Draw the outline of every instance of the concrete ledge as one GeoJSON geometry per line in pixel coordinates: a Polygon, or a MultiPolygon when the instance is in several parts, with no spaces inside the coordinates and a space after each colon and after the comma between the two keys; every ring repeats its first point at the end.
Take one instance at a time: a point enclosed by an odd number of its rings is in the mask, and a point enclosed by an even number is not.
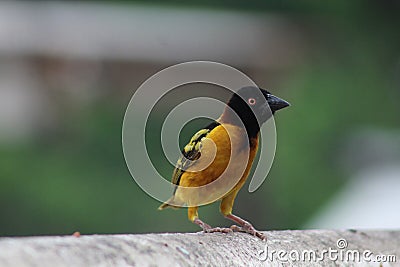
{"type": "Polygon", "coordinates": [[[268,240],[265,242],[244,233],[221,234],[217,233],[208,234],[200,233],[182,233],[115,235],[61,236],[0,238],[0,266],[268,266],[311,266],[353,266],[359,262],[364,266],[400,266],[400,230],[393,231],[389,230],[372,231],[356,230],[337,231],[329,230],[307,230],[305,231],[276,231],[266,232],[268,240]],[[363,259],[370,260],[367,264],[363,259]],[[358,253],[360,257],[360,262],[357,258],[358,253]],[[374,257],[381,255],[379,259],[374,257]]]}

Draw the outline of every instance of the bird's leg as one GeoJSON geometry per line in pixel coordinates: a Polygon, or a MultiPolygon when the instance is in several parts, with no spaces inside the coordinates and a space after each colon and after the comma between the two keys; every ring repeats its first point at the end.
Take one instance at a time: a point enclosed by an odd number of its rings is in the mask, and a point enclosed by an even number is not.
{"type": "Polygon", "coordinates": [[[252,224],[236,215],[232,214],[228,214],[224,216],[233,221],[241,226],[242,227],[239,227],[235,225],[231,226],[231,229],[234,231],[241,232],[245,232],[257,237],[263,240],[266,240],[266,236],[261,232],[256,230],[252,225],[252,224]]]}
{"type": "Polygon", "coordinates": [[[193,220],[193,224],[194,223],[198,225],[202,228],[204,232],[206,232],[210,229],[212,229],[212,227],[198,218],[196,218],[193,220]]]}
{"type": "Polygon", "coordinates": [[[197,209],[198,211],[198,207],[189,207],[188,210],[188,214],[189,220],[190,220],[194,223],[200,226],[205,233],[209,233],[218,232],[227,233],[232,232],[232,229],[228,228],[224,228],[218,227],[212,228],[211,226],[199,219],[197,209]]]}
{"type": "Polygon", "coordinates": [[[232,214],[232,210],[235,198],[238,192],[239,191],[233,191],[233,192],[229,194],[225,197],[222,200],[220,206],[220,210],[224,217],[231,220],[240,225],[241,226],[233,225],[229,228],[235,232],[245,232],[258,237],[263,240],[267,239],[266,238],[265,235],[261,232],[257,231],[250,223],[237,216],[232,214]]]}

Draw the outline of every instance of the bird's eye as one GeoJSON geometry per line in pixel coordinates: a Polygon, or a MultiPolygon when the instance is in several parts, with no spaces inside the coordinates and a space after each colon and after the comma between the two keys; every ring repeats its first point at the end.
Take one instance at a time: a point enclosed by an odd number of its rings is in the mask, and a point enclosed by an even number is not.
{"type": "Polygon", "coordinates": [[[254,98],[249,98],[248,101],[249,104],[253,106],[254,105],[256,104],[256,99],[254,98]]]}

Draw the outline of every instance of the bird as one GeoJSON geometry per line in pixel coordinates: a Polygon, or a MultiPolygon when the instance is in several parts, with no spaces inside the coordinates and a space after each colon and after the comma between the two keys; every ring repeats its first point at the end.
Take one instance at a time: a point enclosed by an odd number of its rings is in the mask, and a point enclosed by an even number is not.
{"type": "Polygon", "coordinates": [[[258,149],[260,128],[262,124],[269,120],[279,110],[290,106],[288,102],[272,94],[268,90],[253,86],[245,86],[233,93],[227,102],[223,111],[219,118],[213,121],[209,125],[195,133],[184,148],[172,174],[172,183],[174,187],[172,196],[157,209],[162,210],[169,207],[175,208],[188,207],[188,219],[202,228],[205,233],[220,232],[245,232],[265,240],[266,236],[261,232],[256,230],[251,223],[232,213],[235,198],[247,179],[258,149]],[[199,218],[198,209],[200,205],[208,204],[220,200],[220,211],[224,217],[237,224],[228,228],[218,227],[212,227],[199,218]]]}

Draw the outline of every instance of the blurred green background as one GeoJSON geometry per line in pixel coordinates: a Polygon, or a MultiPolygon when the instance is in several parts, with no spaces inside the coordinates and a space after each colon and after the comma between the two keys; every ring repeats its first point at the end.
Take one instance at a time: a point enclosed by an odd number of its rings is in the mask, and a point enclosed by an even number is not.
{"type": "MultiPolygon", "coordinates": [[[[312,222],[346,186],[355,174],[372,166],[400,165],[397,150],[400,128],[400,21],[398,1],[195,1],[191,1],[0,2],[0,236],[27,235],[70,234],[77,230],[84,234],[199,231],[198,227],[187,220],[186,209],[157,211],[159,203],[143,192],[132,179],[125,164],[121,144],[122,121],[126,107],[135,90],[149,77],[167,66],[190,60],[211,60],[229,64],[243,71],[260,86],[268,89],[293,104],[290,108],[279,113],[276,119],[278,142],[275,160],[267,180],[255,193],[248,193],[246,185],[237,198],[234,211],[261,229],[296,229],[310,226],[325,227],[312,222]],[[374,139],[375,133],[391,133],[375,151],[362,152],[374,139]],[[352,146],[364,132],[373,133],[357,146],[352,146]]],[[[211,225],[231,225],[219,213],[218,204],[200,208],[200,216],[211,225]]],[[[384,189],[376,188],[376,193],[365,198],[389,197],[394,202],[395,194],[385,194],[384,189]]],[[[400,189],[398,183],[388,186],[400,189]]]]}

